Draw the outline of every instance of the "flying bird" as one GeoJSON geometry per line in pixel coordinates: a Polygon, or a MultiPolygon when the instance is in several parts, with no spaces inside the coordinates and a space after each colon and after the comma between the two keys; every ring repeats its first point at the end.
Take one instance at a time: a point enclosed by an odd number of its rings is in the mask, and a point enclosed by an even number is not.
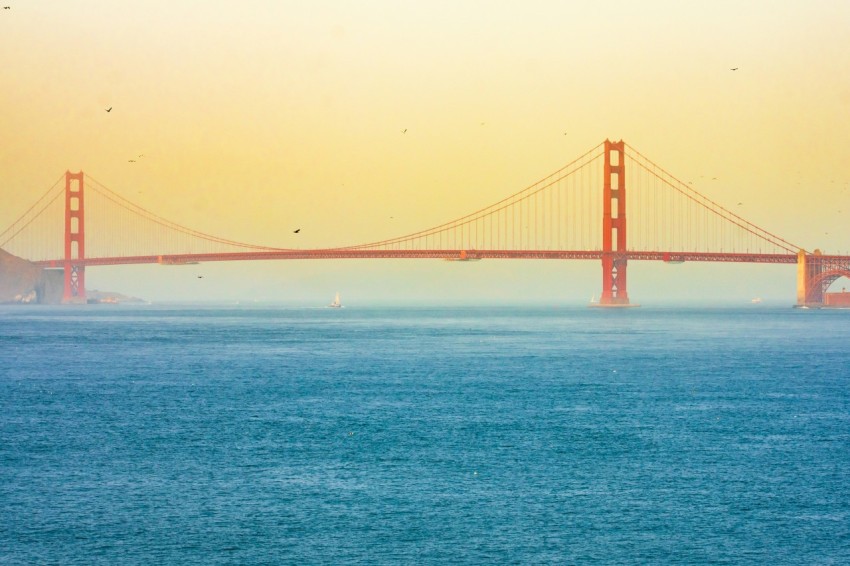
{"type": "Polygon", "coordinates": [[[301,229],[299,228],[295,230],[294,229],[293,233],[297,234],[299,233],[301,229]]]}
{"type": "Polygon", "coordinates": [[[734,71],[738,70],[738,67],[734,67],[736,68],[731,68],[730,70],[734,71]]]}
{"type": "Polygon", "coordinates": [[[403,130],[402,131],[403,134],[407,132],[407,128],[406,128],[403,130]]]}
{"type": "Polygon", "coordinates": [[[202,275],[198,275],[197,277],[198,279],[202,279],[204,276],[202,275]]]}
{"type": "Polygon", "coordinates": [[[105,110],[107,113],[111,112],[111,111],[113,107],[111,106],[105,110]]]}
{"type": "Polygon", "coordinates": [[[12,8],[9,6],[4,6],[3,9],[8,10],[12,8]]]}
{"type": "Polygon", "coordinates": [[[133,163],[137,162],[135,161],[137,160],[131,159],[129,160],[128,161],[128,162],[133,163]]]}

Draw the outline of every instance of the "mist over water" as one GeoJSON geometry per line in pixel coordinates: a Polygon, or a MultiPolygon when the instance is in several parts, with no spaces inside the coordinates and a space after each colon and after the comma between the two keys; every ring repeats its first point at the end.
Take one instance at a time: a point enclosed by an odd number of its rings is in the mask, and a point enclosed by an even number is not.
{"type": "Polygon", "coordinates": [[[0,563],[571,563],[841,563],[850,553],[850,322],[849,312],[758,308],[736,309],[654,308],[608,311],[579,308],[321,308],[96,305],[85,308],[0,308],[0,563]]]}

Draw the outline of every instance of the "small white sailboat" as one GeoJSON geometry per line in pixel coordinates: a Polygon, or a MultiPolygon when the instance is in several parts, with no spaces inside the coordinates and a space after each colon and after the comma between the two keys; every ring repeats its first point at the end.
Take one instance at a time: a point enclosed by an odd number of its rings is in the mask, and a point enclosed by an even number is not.
{"type": "Polygon", "coordinates": [[[342,306],[340,300],[340,296],[339,292],[336,292],[333,302],[328,305],[329,308],[342,308],[342,306]]]}
{"type": "Polygon", "coordinates": [[[590,302],[590,304],[596,304],[597,302],[595,295],[595,294],[591,297],[590,302]]]}

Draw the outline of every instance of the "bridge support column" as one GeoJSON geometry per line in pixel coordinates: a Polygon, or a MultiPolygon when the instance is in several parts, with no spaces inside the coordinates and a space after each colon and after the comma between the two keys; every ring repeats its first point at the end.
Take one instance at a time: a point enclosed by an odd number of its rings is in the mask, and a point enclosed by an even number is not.
{"type": "Polygon", "coordinates": [[[601,298],[597,306],[606,307],[616,307],[635,306],[630,304],[627,291],[626,222],[626,197],[624,147],[624,141],[612,142],[607,139],[604,143],[603,204],[603,222],[602,231],[603,241],[602,258],[603,282],[601,298]]]}
{"type": "Polygon", "coordinates": [[[806,301],[807,285],[806,271],[807,267],[806,255],[805,250],[800,249],[797,255],[797,301],[796,306],[804,306],[806,301]]]}
{"type": "Polygon", "coordinates": [[[823,266],[820,256],[822,255],[820,250],[815,250],[813,254],[809,255],[804,250],[800,250],[797,255],[797,302],[796,307],[821,307],[824,303],[824,284],[820,281],[820,276],[823,272],[823,266]]]}
{"type": "Polygon", "coordinates": [[[85,280],[85,267],[79,260],[85,259],[84,192],[84,172],[72,173],[66,170],[65,181],[65,229],[64,280],[63,303],[86,303],[85,280]]]}

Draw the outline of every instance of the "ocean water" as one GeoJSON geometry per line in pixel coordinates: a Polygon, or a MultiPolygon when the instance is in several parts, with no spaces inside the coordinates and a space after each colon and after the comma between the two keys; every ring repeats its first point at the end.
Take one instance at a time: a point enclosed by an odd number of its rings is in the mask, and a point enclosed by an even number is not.
{"type": "Polygon", "coordinates": [[[850,312],[765,308],[604,310],[523,308],[322,309],[96,306],[81,308],[0,308],[0,564],[558,564],[577,563],[850,564],[850,312]]]}

